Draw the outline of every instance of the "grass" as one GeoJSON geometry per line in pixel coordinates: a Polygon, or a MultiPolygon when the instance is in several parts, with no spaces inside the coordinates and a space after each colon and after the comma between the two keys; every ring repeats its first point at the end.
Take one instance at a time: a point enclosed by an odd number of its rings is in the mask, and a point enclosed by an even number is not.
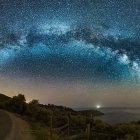
{"type": "Polygon", "coordinates": [[[58,132],[54,130],[53,132],[52,130],[52,136],[50,136],[50,128],[46,127],[43,123],[35,122],[29,122],[30,126],[31,126],[31,130],[32,130],[34,135],[36,139],[34,140],[51,140],[49,139],[56,140],[71,140],[67,138],[63,138],[59,133],[58,135],[58,132]]]}
{"type": "Polygon", "coordinates": [[[35,122],[29,122],[29,123],[31,127],[32,132],[36,139],[37,140],[48,140],[49,134],[49,132],[45,125],[41,124],[43,123],[35,122]]]}

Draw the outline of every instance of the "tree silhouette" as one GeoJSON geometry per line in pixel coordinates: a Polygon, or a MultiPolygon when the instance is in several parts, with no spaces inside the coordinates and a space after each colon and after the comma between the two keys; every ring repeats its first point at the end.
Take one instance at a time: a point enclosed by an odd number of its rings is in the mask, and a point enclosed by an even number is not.
{"type": "Polygon", "coordinates": [[[26,100],[24,95],[20,94],[16,95],[18,96],[13,96],[13,97],[9,102],[9,103],[11,106],[11,110],[20,114],[21,114],[25,113],[27,108],[26,104],[26,100]]]}

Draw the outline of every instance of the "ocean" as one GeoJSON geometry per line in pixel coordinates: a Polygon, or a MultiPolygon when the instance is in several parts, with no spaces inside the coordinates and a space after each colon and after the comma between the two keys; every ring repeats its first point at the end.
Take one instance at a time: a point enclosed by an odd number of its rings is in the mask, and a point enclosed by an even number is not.
{"type": "Polygon", "coordinates": [[[129,122],[136,121],[140,120],[140,108],[102,108],[98,109],[98,110],[104,113],[104,115],[99,117],[99,119],[103,120],[103,121],[111,124],[120,123],[129,122]]]}

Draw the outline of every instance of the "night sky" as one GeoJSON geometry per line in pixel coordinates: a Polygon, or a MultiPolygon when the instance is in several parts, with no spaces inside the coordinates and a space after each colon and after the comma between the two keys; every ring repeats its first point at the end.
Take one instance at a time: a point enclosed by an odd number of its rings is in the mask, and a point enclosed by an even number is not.
{"type": "Polygon", "coordinates": [[[139,86],[140,82],[140,0],[0,0],[0,86],[1,92],[11,96],[15,95],[19,93],[25,94],[28,100],[35,98],[39,99],[43,103],[52,103],[65,105],[75,107],[92,107],[98,104],[102,106],[140,106],[140,90],[139,86]]]}

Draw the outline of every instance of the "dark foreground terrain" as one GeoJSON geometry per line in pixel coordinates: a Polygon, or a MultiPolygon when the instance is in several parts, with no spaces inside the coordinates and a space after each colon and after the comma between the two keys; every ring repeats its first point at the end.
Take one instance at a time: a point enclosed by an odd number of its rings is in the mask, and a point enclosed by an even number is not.
{"type": "Polygon", "coordinates": [[[77,111],[67,107],[62,106],[58,106],[51,104],[46,105],[40,104],[38,100],[33,100],[27,104],[24,95],[20,94],[11,98],[1,94],[0,97],[0,108],[9,112],[13,112],[21,118],[16,117],[8,113],[8,115],[3,112],[1,116],[1,120],[0,131],[1,140],[5,137],[9,130],[9,127],[12,123],[12,127],[14,126],[15,129],[11,129],[15,132],[9,134],[12,134],[5,140],[33,140],[32,132],[36,138],[36,140],[140,140],[140,121],[131,122],[125,123],[111,124],[104,122],[99,119],[95,119],[100,116],[105,115],[101,112],[96,110],[89,109],[91,110],[85,110],[77,111]],[[28,124],[30,124],[30,129],[28,125],[28,124]],[[27,121],[23,121],[23,119],[26,120],[27,121]],[[12,120],[11,123],[10,119],[12,120]]]}
{"type": "Polygon", "coordinates": [[[10,133],[10,130],[12,126],[12,123],[10,118],[8,114],[5,112],[1,110],[0,111],[0,140],[4,140],[4,138],[8,135],[6,134],[10,133]]]}
{"type": "Polygon", "coordinates": [[[29,126],[27,122],[19,117],[18,118],[15,114],[1,110],[0,111],[0,140],[34,140],[34,138],[31,134],[31,131],[29,126]]]}

